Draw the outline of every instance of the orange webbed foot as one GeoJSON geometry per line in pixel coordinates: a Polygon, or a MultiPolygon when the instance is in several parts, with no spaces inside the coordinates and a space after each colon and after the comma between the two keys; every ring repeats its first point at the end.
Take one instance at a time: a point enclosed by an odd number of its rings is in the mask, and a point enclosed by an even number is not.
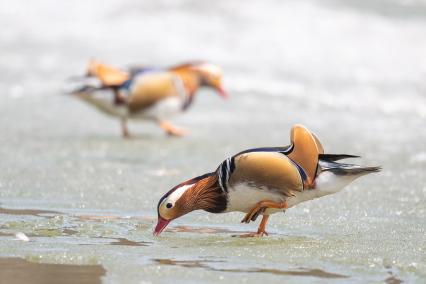
{"type": "Polygon", "coordinates": [[[234,235],[231,237],[247,238],[259,237],[268,236],[268,233],[264,231],[265,232],[259,232],[249,233],[238,235],[234,235]]]}
{"type": "Polygon", "coordinates": [[[182,128],[177,127],[168,122],[164,121],[163,121],[159,123],[159,125],[169,136],[182,137],[188,134],[188,131],[182,128]]]}
{"type": "Polygon", "coordinates": [[[248,213],[245,216],[242,220],[241,223],[250,223],[250,221],[255,221],[259,215],[263,213],[266,209],[266,207],[261,207],[257,206],[254,208],[248,213]]]}
{"type": "Polygon", "coordinates": [[[263,215],[261,222],[256,233],[251,233],[239,235],[234,235],[233,237],[247,238],[250,237],[259,237],[268,236],[268,234],[266,231],[266,225],[268,221],[269,217],[269,215],[263,215]]]}
{"type": "Polygon", "coordinates": [[[266,209],[270,208],[279,209],[284,209],[288,208],[288,204],[284,201],[280,203],[275,202],[267,200],[265,200],[257,203],[257,205],[248,213],[246,215],[241,222],[244,223],[248,223],[251,221],[255,221],[260,214],[264,213],[266,209]]]}

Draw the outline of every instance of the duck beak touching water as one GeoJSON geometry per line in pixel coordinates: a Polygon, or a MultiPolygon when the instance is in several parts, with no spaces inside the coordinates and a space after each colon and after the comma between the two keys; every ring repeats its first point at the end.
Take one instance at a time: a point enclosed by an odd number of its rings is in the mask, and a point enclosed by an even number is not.
{"type": "Polygon", "coordinates": [[[174,187],[161,198],[157,206],[158,222],[154,230],[154,235],[159,235],[171,221],[195,210],[203,210],[213,213],[223,213],[237,211],[247,214],[242,220],[243,224],[256,220],[258,216],[262,215],[262,219],[257,232],[242,236],[261,236],[266,235],[266,225],[271,214],[284,211],[302,202],[338,192],[358,177],[371,173],[380,171],[380,167],[364,167],[353,164],[340,163],[336,161],[348,158],[358,158],[358,156],[343,154],[324,154],[324,150],[318,138],[302,125],[295,125],[291,131],[291,144],[286,147],[268,147],[245,150],[225,160],[215,171],[189,180],[174,187]]]}
{"type": "Polygon", "coordinates": [[[89,64],[87,75],[82,77],[83,86],[78,86],[73,93],[84,101],[94,106],[99,110],[109,115],[121,118],[122,132],[124,137],[130,136],[127,126],[127,119],[139,119],[155,121],[167,134],[175,136],[182,136],[187,132],[169,123],[168,119],[174,115],[185,111],[192,105],[195,95],[200,87],[208,87],[216,90],[219,95],[226,98],[228,96],[222,85],[222,70],[216,65],[202,61],[182,64],[168,68],[141,68],[126,70],[117,68],[92,60],[89,64]],[[89,83],[89,79],[96,79],[99,83],[94,88],[93,83],[89,83]],[[112,98],[101,92],[107,90],[114,94],[112,98]]]}
{"type": "Polygon", "coordinates": [[[156,226],[154,232],[155,235],[159,235],[166,227],[169,224],[170,220],[167,220],[160,217],[158,217],[158,221],[156,226]]]}

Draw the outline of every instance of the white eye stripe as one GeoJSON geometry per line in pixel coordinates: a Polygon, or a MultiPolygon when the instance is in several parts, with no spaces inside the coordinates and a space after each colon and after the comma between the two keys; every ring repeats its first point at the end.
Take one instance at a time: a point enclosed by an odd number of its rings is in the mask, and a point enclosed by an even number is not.
{"type": "Polygon", "coordinates": [[[222,71],[220,67],[211,64],[205,63],[200,66],[199,65],[199,69],[203,70],[205,72],[210,74],[214,76],[220,76],[222,73],[222,71]]]}
{"type": "Polygon", "coordinates": [[[193,184],[188,184],[190,185],[185,185],[181,187],[176,189],[173,193],[169,194],[171,195],[163,201],[163,203],[167,208],[167,204],[170,203],[171,203],[173,207],[177,200],[179,200],[179,199],[186,190],[193,186],[193,184]]]}

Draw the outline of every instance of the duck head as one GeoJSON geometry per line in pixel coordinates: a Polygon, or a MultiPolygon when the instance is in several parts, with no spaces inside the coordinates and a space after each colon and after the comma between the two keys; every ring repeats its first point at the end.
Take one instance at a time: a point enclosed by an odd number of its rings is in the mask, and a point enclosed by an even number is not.
{"type": "Polygon", "coordinates": [[[158,236],[166,227],[171,221],[189,213],[195,210],[204,210],[208,212],[217,213],[224,211],[226,208],[227,201],[226,196],[220,187],[218,181],[217,173],[210,173],[189,180],[178,185],[173,188],[160,199],[157,209],[158,217],[158,221],[154,231],[154,235],[158,236]]]}
{"type": "Polygon", "coordinates": [[[228,93],[224,89],[222,81],[223,74],[222,69],[218,66],[214,64],[208,62],[202,61],[193,61],[195,62],[186,63],[172,67],[169,69],[177,73],[181,73],[191,74],[192,78],[197,81],[197,85],[214,89],[220,96],[224,98],[228,98],[228,93]]]}
{"type": "Polygon", "coordinates": [[[209,63],[202,63],[200,64],[195,66],[194,68],[198,73],[201,79],[201,86],[204,86],[212,88],[218,92],[218,94],[224,98],[228,98],[228,93],[224,90],[222,80],[223,74],[222,70],[219,66],[209,63]]]}

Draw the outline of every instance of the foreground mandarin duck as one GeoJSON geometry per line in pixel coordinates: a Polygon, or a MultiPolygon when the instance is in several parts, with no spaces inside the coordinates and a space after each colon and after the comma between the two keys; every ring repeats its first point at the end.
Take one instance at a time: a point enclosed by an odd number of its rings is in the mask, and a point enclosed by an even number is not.
{"type": "Polygon", "coordinates": [[[158,204],[158,221],[154,231],[154,235],[159,235],[171,221],[192,211],[201,209],[213,213],[221,213],[237,211],[247,213],[241,222],[246,223],[256,220],[258,216],[262,214],[262,219],[256,233],[243,235],[243,237],[250,236],[261,236],[266,235],[266,225],[271,214],[284,211],[302,202],[338,192],[355,179],[363,175],[379,171],[380,167],[363,167],[358,165],[335,162],[347,158],[355,158],[360,157],[346,154],[324,154],[323,147],[317,137],[305,127],[300,125],[295,125],[291,131],[291,144],[286,147],[270,147],[250,149],[239,153],[227,159],[213,172],[186,181],[174,187],[161,198],[158,204]]]}
{"type": "Polygon", "coordinates": [[[209,87],[215,89],[221,97],[227,98],[227,94],[224,90],[222,84],[222,71],[217,65],[202,61],[183,64],[168,68],[139,68],[128,70],[123,70],[92,60],[89,64],[88,70],[83,85],[70,92],[107,114],[119,117],[121,121],[123,136],[128,137],[129,133],[127,119],[143,119],[155,121],[168,135],[182,136],[187,132],[171,124],[167,119],[177,113],[187,110],[193,101],[195,95],[200,87],[209,87]],[[105,95],[99,90],[111,90],[114,95],[113,99],[105,95]]]}

